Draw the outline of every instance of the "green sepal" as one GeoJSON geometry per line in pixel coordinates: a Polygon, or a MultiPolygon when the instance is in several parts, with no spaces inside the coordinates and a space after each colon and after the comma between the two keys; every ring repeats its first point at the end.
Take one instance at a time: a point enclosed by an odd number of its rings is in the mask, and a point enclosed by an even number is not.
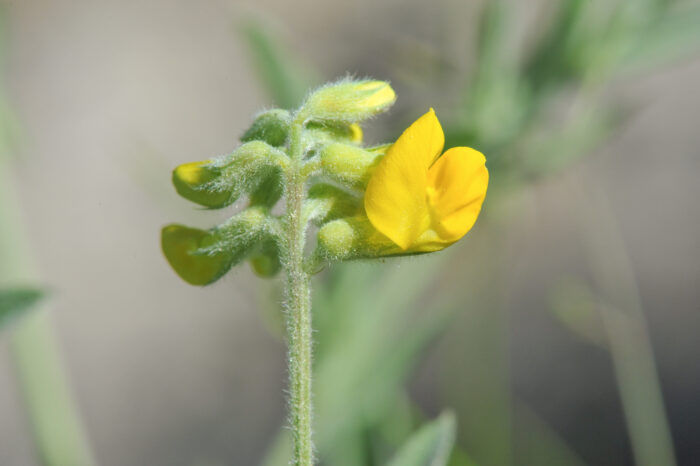
{"type": "Polygon", "coordinates": [[[316,254],[330,261],[357,260],[390,257],[413,256],[427,253],[423,251],[404,250],[384,235],[375,229],[367,217],[364,211],[352,217],[338,218],[327,222],[319,229],[316,254]]]}
{"type": "Polygon", "coordinates": [[[334,219],[353,216],[362,212],[363,208],[361,198],[338,187],[327,183],[320,183],[312,186],[308,192],[308,198],[305,203],[306,218],[318,225],[325,223],[334,219]]]}
{"type": "Polygon", "coordinates": [[[306,126],[305,136],[310,140],[318,143],[343,142],[350,144],[361,144],[363,140],[363,132],[361,126],[355,123],[348,124],[344,123],[331,122],[325,123],[311,121],[306,126]]]}
{"type": "Polygon", "coordinates": [[[282,171],[278,168],[272,168],[255,189],[250,194],[250,206],[265,206],[270,208],[276,204],[283,194],[282,177],[282,171]]]}
{"type": "Polygon", "coordinates": [[[331,261],[374,258],[393,253],[400,253],[400,248],[389,239],[385,237],[375,229],[364,215],[337,219],[327,222],[319,229],[317,246],[318,252],[321,256],[331,261]]]}
{"type": "Polygon", "coordinates": [[[323,147],[320,151],[321,169],[323,173],[339,183],[357,189],[364,191],[374,170],[384,156],[387,146],[381,146],[370,150],[364,149],[354,145],[339,143],[332,143],[323,147]]]}
{"type": "Polygon", "coordinates": [[[241,142],[249,142],[257,140],[265,142],[274,147],[279,147],[285,145],[288,136],[290,124],[290,112],[280,109],[273,109],[259,114],[254,121],[250,128],[240,138],[241,142]]]}

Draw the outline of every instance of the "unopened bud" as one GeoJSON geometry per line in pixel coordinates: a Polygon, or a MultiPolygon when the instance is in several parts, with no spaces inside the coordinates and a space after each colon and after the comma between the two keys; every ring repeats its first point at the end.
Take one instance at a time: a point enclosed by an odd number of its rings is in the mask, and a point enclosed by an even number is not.
{"type": "Polygon", "coordinates": [[[374,170],[384,155],[387,146],[380,146],[380,149],[370,150],[351,145],[338,143],[333,143],[326,146],[321,150],[320,157],[322,170],[329,176],[339,182],[354,188],[364,190],[374,170]]]}
{"type": "Polygon", "coordinates": [[[283,191],[281,170],[277,169],[271,171],[250,194],[249,202],[251,206],[255,206],[260,205],[270,207],[274,206],[278,202],[282,195],[283,191]]]}
{"type": "Polygon", "coordinates": [[[287,140],[290,122],[290,115],[288,111],[279,109],[274,109],[262,113],[258,115],[249,129],[245,132],[241,138],[241,142],[248,142],[257,140],[262,141],[275,147],[283,146],[287,140]]]}
{"type": "Polygon", "coordinates": [[[202,286],[212,283],[221,277],[233,266],[254,252],[261,242],[272,238],[267,230],[269,218],[267,209],[259,207],[250,207],[213,229],[203,230],[176,224],[169,225],[163,228],[161,236],[162,249],[168,261],[177,274],[189,284],[202,286]]]}
{"type": "MultiPolygon", "coordinates": [[[[280,166],[285,163],[286,155],[263,141],[253,141],[242,145],[230,155],[211,160],[189,163],[178,166],[173,172],[173,183],[179,195],[187,199],[203,206],[215,209],[224,207],[234,202],[244,193],[251,193],[267,182],[269,178],[279,172],[280,166]]],[[[262,196],[261,201],[270,201],[275,194],[271,192],[271,196],[262,196]]]]}
{"type": "Polygon", "coordinates": [[[363,132],[361,126],[355,123],[350,124],[344,123],[322,123],[312,122],[307,125],[306,135],[313,141],[318,143],[339,142],[357,144],[361,144],[363,140],[363,132]]]}
{"type": "Polygon", "coordinates": [[[216,187],[212,185],[221,175],[221,168],[213,166],[211,160],[187,163],[179,166],[173,171],[172,180],[176,190],[182,197],[201,205],[212,208],[222,207],[228,204],[232,194],[231,190],[224,186],[220,186],[216,187]]]}
{"type": "Polygon", "coordinates": [[[280,271],[281,265],[279,249],[273,238],[262,243],[259,248],[250,258],[251,265],[255,273],[260,276],[267,278],[272,277],[280,271]]]}
{"type": "Polygon", "coordinates": [[[302,113],[308,116],[308,119],[315,121],[340,121],[350,123],[361,121],[386,110],[396,101],[396,94],[387,82],[371,80],[353,81],[346,80],[322,87],[310,95],[302,109],[302,113]]]}
{"type": "Polygon", "coordinates": [[[229,270],[232,264],[232,256],[227,250],[212,254],[201,253],[200,249],[210,247],[217,239],[209,232],[176,224],[172,224],[163,228],[161,236],[162,250],[172,268],[183,280],[192,285],[203,286],[214,282],[229,270]]]}
{"type": "Polygon", "coordinates": [[[336,186],[323,183],[312,186],[309,190],[308,195],[308,199],[305,203],[305,209],[308,209],[308,218],[317,224],[321,224],[337,218],[354,216],[363,210],[362,199],[336,186]]]}

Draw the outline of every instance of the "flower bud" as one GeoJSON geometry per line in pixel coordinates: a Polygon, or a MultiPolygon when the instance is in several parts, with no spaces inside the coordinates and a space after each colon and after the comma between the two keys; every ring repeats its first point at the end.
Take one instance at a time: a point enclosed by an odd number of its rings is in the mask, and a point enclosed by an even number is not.
{"type": "Polygon", "coordinates": [[[381,146],[375,149],[363,149],[359,147],[351,145],[339,143],[333,143],[324,147],[320,153],[321,166],[324,173],[340,183],[345,184],[353,188],[364,190],[375,168],[384,155],[385,151],[388,146],[381,146]]]}
{"type": "Polygon", "coordinates": [[[232,194],[231,190],[223,187],[219,187],[215,189],[212,183],[220,177],[222,171],[220,168],[213,166],[211,160],[187,163],[179,166],[173,171],[172,181],[178,194],[183,197],[198,204],[211,208],[223,207],[228,204],[232,194]]]}
{"type": "Polygon", "coordinates": [[[189,163],[178,166],[173,172],[172,180],[178,194],[191,201],[212,209],[222,208],[234,202],[244,193],[254,191],[266,182],[279,168],[284,162],[286,155],[269,145],[261,141],[253,141],[242,145],[230,155],[207,161],[189,163]]]}
{"type": "Polygon", "coordinates": [[[272,277],[280,271],[281,265],[279,249],[274,239],[270,239],[261,243],[259,250],[252,254],[250,258],[251,265],[255,273],[259,276],[266,278],[272,277]]]}
{"type": "Polygon", "coordinates": [[[182,279],[191,284],[201,286],[212,283],[220,278],[233,266],[255,251],[258,244],[265,238],[268,219],[267,210],[262,208],[254,207],[245,210],[230,219],[223,224],[207,231],[176,224],[169,225],[163,228],[161,235],[162,250],[171,266],[182,279]]]}
{"type": "Polygon", "coordinates": [[[258,115],[249,129],[245,132],[241,138],[241,142],[248,142],[256,140],[263,141],[274,147],[278,147],[283,146],[286,142],[288,135],[290,120],[290,115],[288,111],[279,109],[274,109],[262,113],[258,115]]]}
{"type": "Polygon", "coordinates": [[[283,191],[281,170],[277,169],[271,171],[250,194],[250,206],[256,206],[260,205],[263,206],[272,207],[278,202],[282,195],[283,191]]]}
{"type": "Polygon", "coordinates": [[[363,140],[363,132],[361,127],[357,123],[347,124],[327,124],[315,122],[311,122],[307,126],[306,134],[310,140],[321,143],[336,142],[342,142],[356,144],[361,144],[363,140]]]}
{"type": "Polygon", "coordinates": [[[302,114],[306,115],[309,120],[318,121],[338,121],[350,123],[361,121],[386,110],[396,101],[396,94],[389,84],[384,81],[367,80],[357,81],[344,80],[320,88],[311,94],[302,108],[302,114]]]}
{"type": "Polygon", "coordinates": [[[217,239],[209,232],[176,224],[172,224],[163,228],[161,236],[162,250],[172,268],[186,282],[193,285],[202,286],[214,282],[229,270],[232,264],[232,254],[222,250],[215,254],[206,254],[198,251],[209,246],[217,239]]]}
{"type": "Polygon", "coordinates": [[[338,187],[329,184],[321,183],[313,186],[309,189],[307,202],[305,200],[305,209],[310,220],[317,224],[321,224],[337,218],[354,216],[360,212],[363,208],[362,201],[359,197],[349,193],[338,187]]]}

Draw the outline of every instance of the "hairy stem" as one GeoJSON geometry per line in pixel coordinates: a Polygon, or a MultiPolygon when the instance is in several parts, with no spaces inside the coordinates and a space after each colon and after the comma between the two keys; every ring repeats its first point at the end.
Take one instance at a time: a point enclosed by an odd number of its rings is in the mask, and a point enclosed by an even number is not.
{"type": "Polygon", "coordinates": [[[308,273],[304,269],[305,222],[302,216],[305,177],[302,172],[303,160],[303,151],[301,137],[304,122],[295,120],[292,126],[289,143],[289,153],[291,160],[285,178],[286,204],[286,252],[285,256],[287,325],[289,350],[288,357],[289,383],[289,420],[293,438],[293,457],[292,464],[296,466],[311,466],[313,462],[312,423],[312,395],[311,391],[312,379],[312,343],[311,302],[308,273]]]}
{"type": "MultiPolygon", "coordinates": [[[[34,435],[34,443],[42,464],[49,466],[88,466],[94,464],[93,456],[87,441],[63,370],[62,363],[48,310],[44,304],[25,317],[12,330],[11,349],[22,396],[34,435]]],[[[36,285],[38,275],[31,263],[30,248],[22,231],[17,199],[10,183],[9,174],[2,173],[5,168],[0,162],[0,199],[0,285],[36,285]]]]}

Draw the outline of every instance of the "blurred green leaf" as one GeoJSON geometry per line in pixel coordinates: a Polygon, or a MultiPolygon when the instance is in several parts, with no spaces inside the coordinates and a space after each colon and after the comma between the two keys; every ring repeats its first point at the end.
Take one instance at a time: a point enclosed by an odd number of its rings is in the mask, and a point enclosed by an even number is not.
{"type": "Polygon", "coordinates": [[[251,57],[257,73],[258,77],[276,105],[285,109],[291,109],[298,106],[311,86],[315,81],[301,65],[293,60],[291,56],[273,36],[265,26],[253,21],[248,21],[241,26],[240,30],[248,46],[251,57]]]}
{"type": "Polygon", "coordinates": [[[30,288],[18,288],[10,289],[0,290],[0,328],[2,328],[12,321],[20,316],[24,313],[31,310],[34,305],[44,296],[44,292],[38,289],[30,288]]]}
{"type": "Polygon", "coordinates": [[[570,60],[571,55],[570,51],[582,27],[581,21],[588,3],[586,0],[564,0],[559,3],[558,10],[554,17],[544,29],[544,33],[533,50],[524,67],[523,74],[529,81],[533,91],[537,91],[546,86],[572,76],[573,72],[570,60]]]}
{"type": "Polygon", "coordinates": [[[456,434],[456,420],[454,414],[447,412],[442,414],[435,420],[424,426],[409,439],[386,466],[447,466],[454,443],[456,434]]]}
{"type": "Polygon", "coordinates": [[[700,5],[687,5],[683,7],[673,8],[640,35],[639,39],[628,55],[624,64],[633,70],[638,71],[662,65],[697,54],[700,50],[700,5]]]}
{"type": "MultiPolygon", "coordinates": [[[[419,360],[426,347],[446,326],[454,308],[425,309],[418,304],[421,297],[438,278],[445,254],[428,258],[393,260],[381,268],[360,263],[335,265],[326,278],[325,287],[317,286],[313,309],[316,335],[314,374],[315,400],[315,426],[317,445],[320,458],[329,464],[357,465],[364,466],[367,454],[366,433],[381,424],[388,414],[396,415],[396,400],[403,396],[406,379],[419,360]],[[393,267],[393,273],[386,273],[386,267],[393,267]]],[[[282,465],[290,444],[281,435],[268,455],[264,465],[282,465]]]]}
{"type": "Polygon", "coordinates": [[[392,402],[402,391],[406,378],[417,362],[421,353],[446,324],[445,311],[425,310],[415,304],[436,278],[442,261],[438,258],[401,261],[393,273],[387,274],[381,268],[358,264],[345,265],[335,270],[325,297],[317,300],[314,307],[318,331],[318,347],[315,371],[319,451],[326,454],[331,464],[345,439],[351,439],[368,426],[376,425],[393,406],[392,402]],[[347,399],[353,399],[354,403],[348,404],[347,399]]]}
{"type": "Polygon", "coordinates": [[[514,408],[515,413],[514,420],[514,446],[515,450],[514,459],[514,465],[519,466],[546,465],[567,466],[582,466],[586,464],[540,416],[522,402],[516,402],[514,408]]]}
{"type": "Polygon", "coordinates": [[[570,165],[581,157],[589,153],[600,144],[609,138],[615,129],[619,128],[622,117],[608,108],[595,107],[586,110],[576,117],[569,120],[557,127],[553,123],[545,134],[533,134],[525,140],[520,142],[518,158],[515,162],[516,166],[511,168],[519,171],[521,175],[533,180],[556,172],[570,165]]]}

